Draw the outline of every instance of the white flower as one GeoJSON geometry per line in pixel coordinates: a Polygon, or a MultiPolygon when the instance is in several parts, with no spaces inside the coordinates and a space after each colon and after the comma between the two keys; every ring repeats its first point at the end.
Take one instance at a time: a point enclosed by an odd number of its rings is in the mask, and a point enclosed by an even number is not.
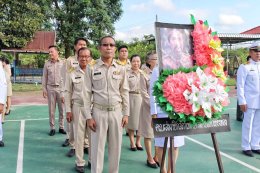
{"type": "Polygon", "coordinates": [[[221,105],[221,101],[224,101],[224,99],[227,99],[228,95],[223,86],[220,85],[217,78],[210,75],[208,76],[198,67],[196,71],[197,76],[199,79],[199,88],[194,85],[194,79],[189,77],[188,81],[188,85],[192,86],[191,87],[191,91],[187,90],[184,91],[183,94],[185,98],[192,106],[192,112],[195,113],[201,109],[202,108],[205,114],[208,118],[212,118],[212,106],[217,112],[222,111],[223,106],[221,105]]]}

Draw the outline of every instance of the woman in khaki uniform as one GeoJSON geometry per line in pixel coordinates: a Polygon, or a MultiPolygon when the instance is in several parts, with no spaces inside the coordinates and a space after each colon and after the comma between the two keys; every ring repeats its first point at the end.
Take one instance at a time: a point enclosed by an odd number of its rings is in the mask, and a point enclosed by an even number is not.
{"type": "Polygon", "coordinates": [[[150,115],[150,101],[149,90],[150,84],[149,86],[150,76],[151,74],[153,69],[157,64],[157,56],[155,52],[152,52],[147,54],[146,62],[146,66],[143,66],[143,73],[141,73],[140,80],[141,91],[142,99],[142,103],[139,123],[138,134],[144,137],[144,142],[147,155],[147,166],[151,167],[152,168],[157,168],[157,165],[153,158],[152,153],[152,148],[151,139],[154,138],[153,130],[151,126],[152,117],[150,115]]]}
{"type": "Polygon", "coordinates": [[[127,128],[128,130],[130,142],[130,150],[134,151],[139,150],[143,150],[142,145],[141,147],[140,137],[138,134],[136,137],[136,143],[134,140],[134,132],[139,129],[138,128],[139,124],[139,119],[140,111],[142,100],[140,89],[140,71],[141,59],[139,55],[132,55],[130,59],[131,65],[131,69],[128,71],[127,78],[128,76],[129,90],[130,88],[129,95],[130,111],[127,128]]]}

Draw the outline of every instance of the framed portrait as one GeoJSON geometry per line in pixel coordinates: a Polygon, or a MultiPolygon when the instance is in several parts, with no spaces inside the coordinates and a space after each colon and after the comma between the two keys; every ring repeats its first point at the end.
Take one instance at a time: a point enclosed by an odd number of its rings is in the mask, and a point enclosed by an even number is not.
{"type": "Polygon", "coordinates": [[[193,66],[194,62],[192,57],[193,53],[193,40],[191,34],[193,30],[193,25],[177,24],[173,24],[156,22],[155,24],[156,38],[156,46],[158,57],[159,63],[159,67],[160,71],[163,69],[175,69],[181,67],[185,67],[189,68],[193,66]]]}

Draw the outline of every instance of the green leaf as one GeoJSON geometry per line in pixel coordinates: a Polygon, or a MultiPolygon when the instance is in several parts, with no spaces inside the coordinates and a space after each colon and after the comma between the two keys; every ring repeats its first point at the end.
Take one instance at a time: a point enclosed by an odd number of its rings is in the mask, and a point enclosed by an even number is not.
{"type": "Polygon", "coordinates": [[[162,85],[158,82],[156,82],[155,86],[156,84],[157,88],[161,90],[162,89],[162,85]]]}
{"type": "Polygon", "coordinates": [[[207,19],[205,22],[204,20],[204,25],[208,27],[209,27],[207,19]]]}
{"type": "Polygon", "coordinates": [[[217,35],[217,31],[211,33],[212,36],[216,36],[217,35]]]}
{"type": "Polygon", "coordinates": [[[166,111],[171,111],[172,113],[173,109],[173,108],[171,104],[169,103],[167,103],[166,106],[166,111]]]}
{"type": "Polygon", "coordinates": [[[181,113],[177,114],[180,116],[178,117],[182,119],[185,118],[185,114],[181,113]]]}
{"type": "Polygon", "coordinates": [[[194,116],[190,116],[189,119],[193,125],[196,121],[196,118],[194,116]]]}
{"type": "Polygon", "coordinates": [[[196,20],[194,16],[195,15],[190,14],[191,20],[191,22],[194,26],[196,24],[196,20]]]}
{"type": "Polygon", "coordinates": [[[166,103],[167,101],[165,97],[161,96],[160,98],[159,96],[159,102],[162,103],[166,103]]]}

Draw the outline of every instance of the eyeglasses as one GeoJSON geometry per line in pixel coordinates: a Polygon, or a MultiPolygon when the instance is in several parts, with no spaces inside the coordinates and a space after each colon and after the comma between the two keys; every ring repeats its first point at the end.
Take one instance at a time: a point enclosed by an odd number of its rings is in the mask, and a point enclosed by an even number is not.
{"type": "Polygon", "coordinates": [[[102,45],[101,43],[101,46],[106,47],[110,46],[111,47],[115,47],[117,45],[110,43],[111,44],[107,43],[103,43],[102,45]]]}
{"type": "Polygon", "coordinates": [[[251,49],[255,52],[260,52],[260,50],[256,49],[251,49]]]}
{"type": "Polygon", "coordinates": [[[87,59],[92,57],[90,56],[78,56],[78,58],[82,58],[80,59],[86,58],[87,59]]]}

